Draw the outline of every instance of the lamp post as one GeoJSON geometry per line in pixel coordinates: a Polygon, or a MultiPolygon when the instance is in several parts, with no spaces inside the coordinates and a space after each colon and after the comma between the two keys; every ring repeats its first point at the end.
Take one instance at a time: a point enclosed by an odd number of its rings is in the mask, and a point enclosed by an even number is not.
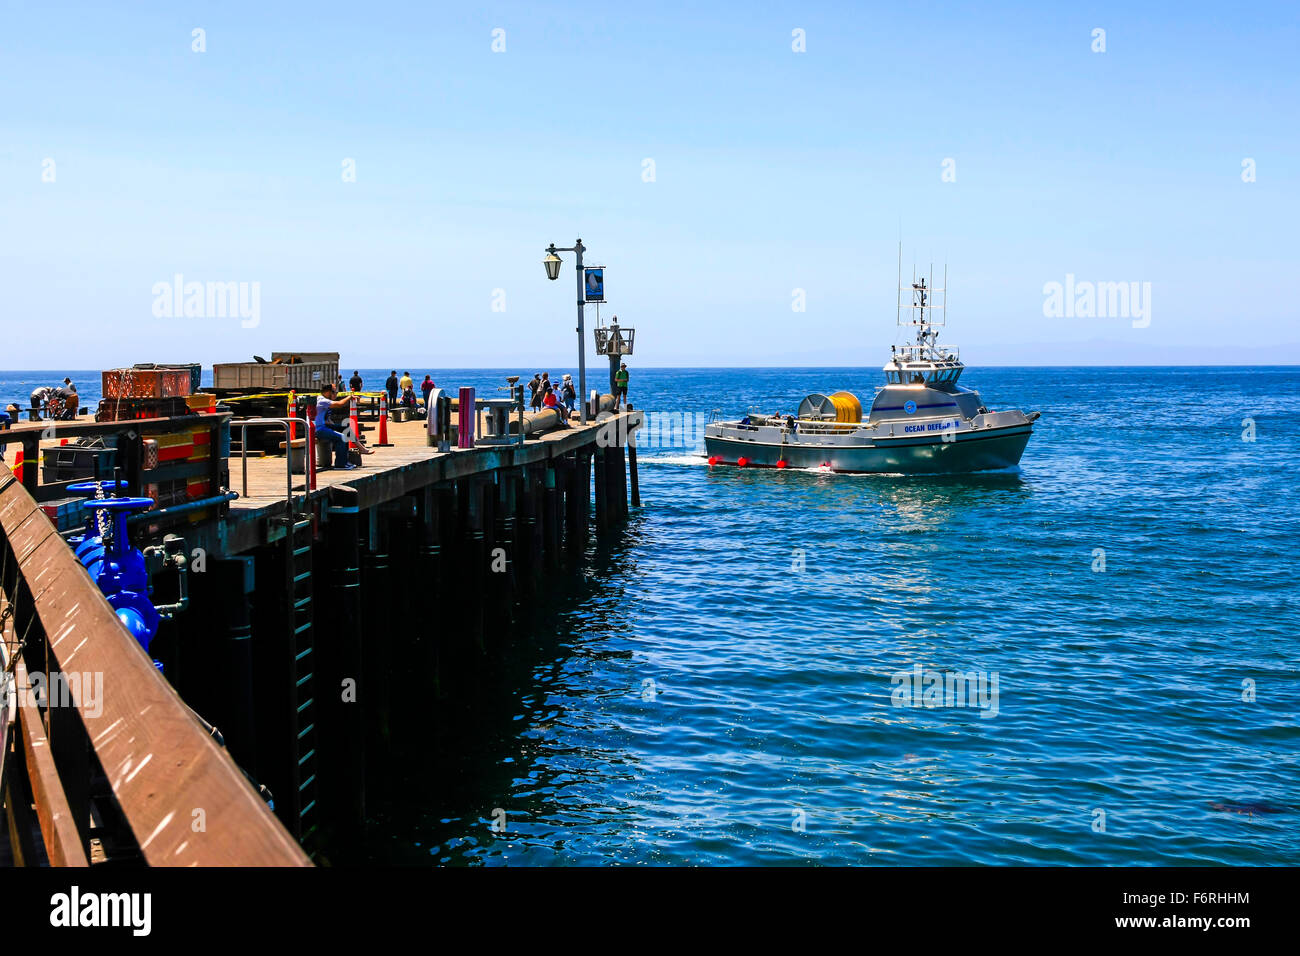
{"type": "Polygon", "coordinates": [[[543,261],[547,277],[551,280],[557,280],[562,262],[556,253],[560,251],[572,251],[576,253],[575,270],[576,274],[578,333],[578,365],[580,397],[580,423],[586,425],[588,418],[588,398],[585,381],[585,352],[583,266],[583,253],[585,248],[579,238],[573,247],[564,247],[558,248],[552,243],[546,249],[547,255],[543,261]]]}

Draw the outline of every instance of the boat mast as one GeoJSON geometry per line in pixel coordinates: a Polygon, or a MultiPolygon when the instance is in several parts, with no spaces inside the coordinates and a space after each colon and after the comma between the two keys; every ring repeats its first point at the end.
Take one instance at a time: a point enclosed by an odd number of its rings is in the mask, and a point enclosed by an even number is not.
{"type": "Polygon", "coordinates": [[[905,350],[915,360],[934,360],[939,332],[936,326],[946,324],[946,263],[944,271],[944,286],[940,288],[934,285],[933,264],[928,275],[917,276],[915,267],[909,289],[911,297],[908,306],[903,306],[901,296],[903,289],[901,281],[901,245],[900,241],[898,295],[896,299],[897,321],[899,325],[908,324],[916,327],[914,344],[905,346],[905,350]],[[905,323],[901,315],[904,308],[911,310],[912,314],[905,323]],[[937,309],[941,319],[936,321],[933,316],[937,309]],[[936,294],[941,294],[943,298],[935,300],[936,294]]]}

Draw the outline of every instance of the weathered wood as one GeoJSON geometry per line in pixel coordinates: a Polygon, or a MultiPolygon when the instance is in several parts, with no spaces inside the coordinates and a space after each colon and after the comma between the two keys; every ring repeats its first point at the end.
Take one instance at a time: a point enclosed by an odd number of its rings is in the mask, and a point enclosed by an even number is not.
{"type": "Polygon", "coordinates": [[[640,507],[639,482],[635,440],[630,440],[627,446],[628,474],[630,482],[631,500],[632,507],[640,507]]]}
{"type": "Polygon", "coordinates": [[[32,699],[30,675],[20,656],[14,674],[16,692],[20,696],[18,724],[31,787],[46,853],[52,866],[89,866],[85,845],[51,752],[51,742],[43,724],[40,712],[32,699]]]}
{"type": "Polygon", "coordinates": [[[609,509],[608,469],[606,461],[607,450],[598,446],[594,452],[595,502],[596,521],[598,531],[604,531],[608,526],[610,518],[609,509]]]}

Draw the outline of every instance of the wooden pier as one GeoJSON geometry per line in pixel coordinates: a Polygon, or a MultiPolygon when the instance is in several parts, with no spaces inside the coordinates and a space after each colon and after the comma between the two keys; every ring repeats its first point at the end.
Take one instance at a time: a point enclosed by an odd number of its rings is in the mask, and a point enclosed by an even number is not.
{"type": "Polygon", "coordinates": [[[39,448],[84,435],[115,435],[131,494],[149,483],[151,458],[138,447],[142,435],[205,425],[213,455],[200,466],[212,492],[192,505],[159,508],[131,520],[133,543],[141,548],[178,535],[188,558],[188,574],[165,572],[153,581],[155,604],[183,595],[184,609],[162,623],[147,655],[125,630],[40,506],[67,493],[66,482],[44,485],[26,468],[23,483],[6,475],[0,493],[0,540],[7,664],[20,691],[34,674],[93,669],[104,674],[103,716],[91,717],[88,699],[69,707],[31,705],[12,710],[6,728],[5,802],[11,840],[21,862],[94,863],[301,864],[335,838],[366,821],[368,789],[390,773],[391,741],[420,699],[436,699],[450,670],[481,665],[498,631],[554,576],[576,573],[593,535],[618,526],[638,496],[633,441],[643,415],[629,410],[527,437],[524,442],[440,451],[428,444],[424,421],[388,422],[388,442],[351,470],[320,470],[314,476],[289,473],[284,455],[219,457],[214,450],[230,447],[231,416],[221,413],[180,419],[105,423],[25,424],[0,434],[0,444],[23,444],[31,466],[39,448]],[[193,807],[208,807],[205,836],[186,839],[193,807]]]}

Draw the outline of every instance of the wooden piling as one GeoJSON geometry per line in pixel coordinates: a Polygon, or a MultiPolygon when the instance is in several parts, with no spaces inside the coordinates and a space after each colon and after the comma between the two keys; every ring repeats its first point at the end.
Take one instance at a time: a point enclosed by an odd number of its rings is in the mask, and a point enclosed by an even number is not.
{"type": "MultiPolygon", "coordinates": [[[[389,517],[383,508],[372,508],[366,514],[365,548],[362,558],[361,587],[365,602],[364,636],[360,644],[365,655],[364,672],[371,676],[367,690],[368,701],[364,711],[367,717],[368,751],[386,752],[390,738],[391,683],[387,676],[391,673],[392,636],[398,623],[394,615],[389,542],[389,517]]],[[[371,767],[372,771],[383,769],[377,764],[371,767]]]]}
{"type": "Polygon", "coordinates": [[[494,597],[507,621],[513,623],[516,592],[516,498],[517,476],[513,469],[504,469],[497,473],[496,495],[494,503],[494,534],[493,549],[500,549],[504,554],[505,566],[499,570],[500,562],[494,557],[491,563],[492,578],[494,585],[494,597]]]}
{"type": "Polygon", "coordinates": [[[458,497],[462,503],[462,514],[465,525],[466,554],[462,567],[462,584],[455,600],[465,612],[469,640],[481,651],[485,650],[484,631],[484,601],[487,566],[486,540],[483,526],[484,492],[482,480],[477,476],[458,482],[458,497]]]}
{"type": "Polygon", "coordinates": [[[636,448],[634,435],[629,435],[629,440],[627,446],[628,474],[630,483],[631,501],[631,506],[637,508],[641,506],[639,491],[639,481],[637,465],[636,448]]]}
{"type": "MultiPolygon", "coordinates": [[[[440,533],[444,526],[442,518],[444,496],[435,486],[427,486],[419,492],[417,511],[420,534],[419,566],[417,570],[415,588],[431,605],[436,606],[447,600],[443,583],[442,552],[440,533]]],[[[436,696],[441,696],[441,670],[439,654],[439,637],[436,628],[418,627],[415,631],[416,644],[419,649],[419,656],[431,678],[436,696]]]]}
{"type": "Polygon", "coordinates": [[[608,481],[609,475],[606,458],[606,449],[598,446],[594,452],[595,506],[597,529],[599,533],[607,529],[610,520],[608,500],[608,481]]]}
{"type": "Polygon", "coordinates": [[[626,518],[628,514],[627,480],[623,447],[621,444],[616,444],[611,450],[613,454],[612,466],[614,470],[616,495],[616,506],[619,519],[626,518]]]}
{"type": "Polygon", "coordinates": [[[556,471],[553,464],[548,462],[543,473],[543,492],[546,560],[549,566],[554,566],[559,563],[561,535],[561,516],[556,471]]]}
{"type": "Polygon", "coordinates": [[[565,460],[565,546],[571,553],[580,551],[586,546],[586,536],[583,515],[587,502],[586,489],[581,486],[583,471],[577,453],[565,460]]]}
{"type": "MultiPolygon", "coordinates": [[[[329,667],[322,667],[321,693],[322,715],[328,717],[330,728],[330,771],[326,776],[326,785],[335,796],[340,819],[353,826],[362,826],[366,817],[366,774],[367,752],[363,712],[369,701],[369,688],[364,671],[361,584],[362,576],[360,514],[356,504],[342,503],[330,507],[326,550],[331,568],[330,579],[331,612],[326,630],[331,639],[319,641],[320,650],[328,652],[329,667]]],[[[334,494],[344,501],[355,500],[355,491],[340,489],[334,494]]]]}
{"type": "Polygon", "coordinates": [[[210,580],[219,599],[211,602],[212,610],[221,615],[225,641],[219,671],[226,693],[217,697],[219,710],[208,718],[222,727],[228,749],[236,761],[245,767],[256,768],[257,743],[254,689],[254,673],[250,595],[254,586],[254,557],[245,555],[222,559],[209,559],[205,573],[213,575],[210,580]]]}

